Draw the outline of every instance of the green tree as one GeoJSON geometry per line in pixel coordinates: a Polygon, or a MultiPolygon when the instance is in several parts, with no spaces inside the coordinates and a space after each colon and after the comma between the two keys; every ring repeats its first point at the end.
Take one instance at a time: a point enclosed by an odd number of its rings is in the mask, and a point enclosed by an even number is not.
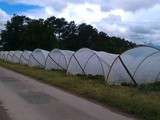
{"type": "Polygon", "coordinates": [[[14,15],[11,19],[11,21],[8,21],[6,25],[6,29],[2,31],[1,35],[2,41],[4,44],[4,48],[7,50],[14,50],[19,49],[22,41],[21,41],[20,37],[24,30],[25,30],[24,23],[27,21],[25,20],[29,20],[24,16],[20,16],[14,15]]]}
{"type": "Polygon", "coordinates": [[[54,34],[54,30],[51,26],[46,23],[45,23],[43,19],[38,19],[40,20],[31,20],[28,24],[26,30],[24,31],[22,39],[25,40],[24,43],[23,49],[27,49],[32,50],[36,48],[40,48],[48,50],[50,50],[56,47],[57,47],[58,44],[54,34]]]}
{"type": "Polygon", "coordinates": [[[84,47],[100,51],[104,51],[114,53],[120,53],[135,46],[137,45],[133,43],[121,38],[117,37],[111,37],[107,35],[107,33],[102,32],[98,32],[98,30],[92,26],[87,24],[83,23],[79,25],[76,25],[74,21],[68,22],[63,18],[57,18],[53,16],[45,20],[41,19],[31,19],[27,17],[23,16],[14,15],[11,19],[11,20],[6,23],[5,30],[1,30],[1,39],[0,44],[4,46],[2,47],[6,50],[18,50],[16,49],[23,50],[27,49],[29,50],[33,50],[36,48],[40,48],[48,50],[51,50],[58,47],[58,48],[72,50],[77,50],[84,47]]]}

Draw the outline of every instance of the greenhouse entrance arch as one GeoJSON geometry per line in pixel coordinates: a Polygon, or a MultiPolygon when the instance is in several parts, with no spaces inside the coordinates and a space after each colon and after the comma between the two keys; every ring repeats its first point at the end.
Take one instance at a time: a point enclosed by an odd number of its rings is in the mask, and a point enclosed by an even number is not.
{"type": "Polygon", "coordinates": [[[159,75],[158,75],[160,71],[160,63],[157,61],[160,61],[160,50],[156,48],[148,46],[138,46],[138,47],[131,49],[123,53],[116,58],[112,64],[108,73],[106,81],[112,84],[120,84],[124,83],[137,85],[140,84],[150,83],[154,82],[159,79],[159,75]]]}

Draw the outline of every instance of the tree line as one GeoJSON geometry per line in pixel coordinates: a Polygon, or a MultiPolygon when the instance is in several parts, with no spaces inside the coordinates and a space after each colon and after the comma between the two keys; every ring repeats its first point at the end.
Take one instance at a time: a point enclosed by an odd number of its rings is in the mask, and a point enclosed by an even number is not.
{"type": "Polygon", "coordinates": [[[6,26],[5,24],[5,29],[1,31],[1,39],[0,43],[3,47],[4,50],[34,50],[35,48],[39,48],[47,50],[51,50],[55,48],[65,49],[74,51],[85,47],[95,50],[100,51],[104,51],[112,53],[121,53],[126,50],[132,48],[136,46],[136,44],[128,41],[124,39],[117,37],[112,37],[108,35],[104,32],[98,30],[92,26],[84,23],[77,25],[74,21],[68,22],[63,18],[57,18],[53,16],[44,20],[45,19],[32,19],[28,17],[24,16],[15,15],[10,19],[12,20],[7,21],[6,26]]]}

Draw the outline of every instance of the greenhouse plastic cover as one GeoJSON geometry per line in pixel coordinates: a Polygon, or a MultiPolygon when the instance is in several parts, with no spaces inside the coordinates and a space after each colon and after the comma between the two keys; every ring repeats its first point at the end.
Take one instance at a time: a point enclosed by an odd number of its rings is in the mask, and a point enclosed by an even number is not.
{"type": "Polygon", "coordinates": [[[19,63],[20,62],[20,58],[23,52],[21,51],[15,51],[13,56],[12,61],[15,63],[19,63]]]}
{"type": "Polygon", "coordinates": [[[117,55],[107,53],[103,52],[98,52],[85,48],[83,48],[79,50],[73,54],[69,62],[68,68],[67,71],[68,74],[78,74],[95,75],[101,75],[106,76],[110,66],[114,60],[117,56],[117,55]]]}
{"type": "Polygon", "coordinates": [[[12,62],[14,62],[12,60],[14,53],[14,51],[9,51],[8,55],[7,56],[7,61],[12,62]]]}
{"type": "Polygon", "coordinates": [[[26,50],[22,53],[22,54],[20,58],[20,63],[23,64],[27,65],[29,61],[30,54],[33,52],[26,50]]]}
{"type": "Polygon", "coordinates": [[[149,83],[154,82],[159,79],[160,65],[159,63],[160,59],[160,52],[158,49],[145,46],[147,47],[138,47],[127,51],[122,54],[114,61],[113,65],[110,70],[110,72],[108,75],[107,83],[108,82],[114,84],[129,83],[136,84],[149,83]]]}
{"type": "Polygon", "coordinates": [[[2,59],[6,61],[7,60],[7,56],[9,52],[8,51],[4,51],[2,55],[2,59]]]}
{"type": "Polygon", "coordinates": [[[1,51],[0,54],[0,58],[3,60],[4,51],[1,51]]]}
{"type": "Polygon", "coordinates": [[[62,70],[66,70],[70,59],[74,52],[73,51],[65,50],[55,49],[53,50],[49,53],[47,58],[46,60],[46,64],[45,68],[51,70],[49,69],[62,70]]]}
{"type": "Polygon", "coordinates": [[[40,49],[36,49],[30,54],[29,61],[28,65],[31,66],[36,67],[45,68],[45,62],[49,52],[45,50],[40,49]]]}
{"type": "Polygon", "coordinates": [[[5,60],[13,62],[14,56],[17,56],[14,58],[19,58],[21,62],[19,63],[23,64],[27,64],[27,62],[29,66],[41,67],[42,68],[60,70],[67,70],[65,71],[69,74],[77,75],[75,74],[88,75],[99,75],[104,76],[105,79],[107,83],[112,84],[132,84],[136,85],[155,82],[160,81],[160,63],[159,65],[160,57],[160,51],[159,49],[147,46],[140,46],[142,47],[137,47],[126,51],[120,55],[107,53],[102,51],[96,51],[85,48],[79,50],[75,52],[70,51],[66,50],[55,49],[50,52],[40,49],[35,49],[33,52],[29,51],[24,51],[22,54],[22,51],[0,51],[0,59],[5,60]]]}

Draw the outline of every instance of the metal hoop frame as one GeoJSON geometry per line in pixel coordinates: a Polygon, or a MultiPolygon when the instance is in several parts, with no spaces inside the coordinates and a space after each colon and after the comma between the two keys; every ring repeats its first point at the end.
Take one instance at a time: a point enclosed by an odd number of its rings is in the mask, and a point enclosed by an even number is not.
{"type": "MultiPolygon", "coordinates": [[[[109,77],[109,76],[114,65],[117,60],[119,59],[121,63],[130,77],[136,87],[138,85],[134,77],[138,69],[145,61],[145,60],[149,58],[153,55],[159,52],[160,52],[160,49],[157,48],[152,46],[143,45],[139,45],[122,53],[115,59],[111,65],[107,76],[106,81],[108,81],[109,77]],[[121,57],[122,55],[128,51],[133,49],[140,48],[141,47],[147,47],[152,48],[158,51],[152,53],[152,54],[147,55],[138,65],[136,68],[136,71],[135,69],[133,76],[130,71],[125,64],[121,57]]],[[[159,73],[158,77],[160,75],[160,71],[159,73]]]]}

